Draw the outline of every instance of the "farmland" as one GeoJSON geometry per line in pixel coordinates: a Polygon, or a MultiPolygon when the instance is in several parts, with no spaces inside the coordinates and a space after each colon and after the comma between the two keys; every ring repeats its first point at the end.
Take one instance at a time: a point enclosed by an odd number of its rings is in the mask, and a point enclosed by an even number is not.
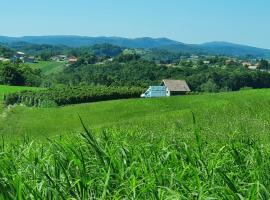
{"type": "Polygon", "coordinates": [[[20,198],[44,199],[48,198],[59,199],[73,198],[78,199],[100,198],[107,199],[120,199],[125,198],[132,199],[165,199],[220,198],[235,199],[239,198],[260,199],[268,199],[270,190],[268,171],[270,163],[266,158],[270,156],[269,137],[270,120],[269,116],[270,108],[270,89],[248,90],[237,92],[185,96],[166,98],[118,100],[51,108],[40,108],[17,106],[11,109],[1,123],[0,132],[4,139],[3,143],[0,147],[1,173],[0,186],[6,188],[0,197],[9,199],[20,198]],[[80,116],[85,127],[81,123],[80,116]]]}
{"type": "Polygon", "coordinates": [[[41,69],[42,73],[46,74],[44,75],[49,75],[55,73],[61,72],[64,68],[64,67],[66,64],[66,62],[49,61],[40,61],[37,63],[29,64],[32,68],[39,69],[41,69]]]}
{"type": "MultiPolygon", "coordinates": [[[[30,87],[14,86],[6,86],[0,85],[0,104],[4,103],[2,101],[4,97],[4,95],[7,95],[8,94],[17,92],[27,90],[37,90],[40,88],[30,87]]],[[[0,108],[0,112],[2,112],[3,107],[1,104],[0,108]]]]}
{"type": "Polygon", "coordinates": [[[20,106],[13,107],[1,128],[3,134],[8,135],[43,135],[46,137],[50,135],[57,135],[71,132],[81,130],[81,125],[79,121],[78,114],[82,117],[84,121],[92,127],[109,127],[113,126],[126,127],[137,127],[147,128],[152,131],[166,132],[171,131],[175,131],[179,132],[176,127],[181,127],[181,135],[189,135],[189,129],[191,125],[191,115],[192,111],[196,115],[198,123],[202,128],[210,132],[207,136],[216,138],[225,137],[228,133],[232,133],[236,131],[244,131],[251,135],[260,131],[259,137],[267,137],[268,119],[268,105],[270,97],[270,90],[249,90],[238,92],[200,95],[153,99],[142,99],[120,100],[92,103],[53,108],[31,108],[20,106]]]}

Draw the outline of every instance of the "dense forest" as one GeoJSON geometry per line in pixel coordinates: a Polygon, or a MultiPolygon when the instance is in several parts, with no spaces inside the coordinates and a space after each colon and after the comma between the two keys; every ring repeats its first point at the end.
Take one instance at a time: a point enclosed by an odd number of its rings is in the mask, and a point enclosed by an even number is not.
{"type": "Polygon", "coordinates": [[[122,54],[110,62],[105,62],[101,65],[93,64],[93,56],[85,57],[81,58],[77,63],[66,68],[63,73],[57,75],[54,79],[55,83],[59,83],[67,85],[87,85],[128,86],[136,86],[145,87],[152,85],[159,84],[162,79],[170,78],[173,79],[186,79],[192,91],[207,92],[230,91],[234,91],[244,87],[261,88],[270,87],[270,74],[267,72],[258,70],[254,71],[249,70],[238,64],[226,64],[226,59],[219,57],[210,58],[211,64],[207,65],[199,61],[195,66],[190,62],[184,61],[180,61],[177,66],[171,67],[167,65],[158,64],[152,61],[149,61],[142,59],[137,54],[122,54]],[[91,60],[88,63],[87,60],[91,60]]]}

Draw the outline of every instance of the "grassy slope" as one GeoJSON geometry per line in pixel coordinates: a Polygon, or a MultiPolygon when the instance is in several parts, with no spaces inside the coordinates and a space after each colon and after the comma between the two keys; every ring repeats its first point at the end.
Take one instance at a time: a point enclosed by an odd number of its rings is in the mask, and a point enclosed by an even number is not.
{"type": "Polygon", "coordinates": [[[270,90],[251,90],[242,92],[154,99],[139,99],[103,102],[58,108],[44,109],[17,107],[9,112],[7,117],[0,127],[1,133],[18,136],[27,133],[38,138],[35,143],[27,140],[9,143],[0,142],[0,157],[1,177],[0,186],[4,188],[0,194],[0,199],[150,199],[269,199],[270,177],[269,173],[270,165],[269,135],[270,125],[269,113],[270,109],[270,90]],[[72,131],[81,129],[77,114],[81,115],[86,124],[94,128],[103,127],[111,127],[101,132],[91,132],[77,135],[72,131]],[[74,134],[57,140],[39,142],[42,134],[46,137],[58,134],[65,131],[74,134]],[[197,123],[193,122],[192,111],[195,115],[197,123]]]}
{"type": "Polygon", "coordinates": [[[33,108],[17,107],[11,110],[1,126],[0,133],[7,135],[19,135],[42,136],[46,137],[69,133],[73,133],[81,130],[81,125],[79,121],[78,114],[82,117],[86,124],[93,128],[112,127],[124,129],[128,130],[132,129],[138,131],[142,130],[152,132],[180,134],[183,140],[189,138],[192,125],[192,112],[194,112],[198,124],[205,133],[204,137],[215,140],[226,141],[228,134],[234,134],[238,131],[244,132],[264,139],[269,140],[268,136],[270,125],[270,120],[269,116],[270,108],[270,90],[252,90],[230,93],[212,94],[193,96],[184,96],[168,98],[152,99],[139,99],[112,101],[78,105],[55,108],[33,108]]]}
{"type": "Polygon", "coordinates": [[[64,62],[48,61],[40,61],[40,62],[32,64],[29,65],[33,67],[34,68],[36,68],[41,69],[44,74],[47,75],[54,73],[60,72],[64,67],[66,63],[64,62]]]}

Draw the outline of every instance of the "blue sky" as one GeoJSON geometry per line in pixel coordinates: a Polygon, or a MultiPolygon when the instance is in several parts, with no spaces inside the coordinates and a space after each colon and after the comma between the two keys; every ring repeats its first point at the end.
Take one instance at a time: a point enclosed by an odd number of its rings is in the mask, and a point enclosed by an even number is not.
{"type": "Polygon", "coordinates": [[[33,35],[70,35],[101,36],[142,37],[166,37],[188,43],[201,43],[211,41],[226,41],[233,42],[266,48],[270,48],[270,0],[0,0],[0,35],[14,36],[33,35]]]}

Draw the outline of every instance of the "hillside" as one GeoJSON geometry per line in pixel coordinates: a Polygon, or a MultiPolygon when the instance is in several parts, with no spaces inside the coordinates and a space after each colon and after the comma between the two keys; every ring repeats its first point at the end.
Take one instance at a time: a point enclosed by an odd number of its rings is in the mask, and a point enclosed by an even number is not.
{"type": "Polygon", "coordinates": [[[97,44],[103,44],[105,43],[120,46],[120,47],[135,48],[151,49],[155,48],[167,50],[173,52],[178,52],[196,54],[225,55],[232,56],[250,56],[262,58],[270,58],[270,50],[253,47],[249,46],[230,43],[224,42],[212,42],[201,44],[187,44],[166,38],[152,38],[148,37],[131,39],[130,38],[112,37],[97,37],[75,36],[35,36],[13,37],[0,36],[0,43],[8,44],[9,45],[14,46],[14,43],[19,43],[23,42],[37,44],[43,44],[60,46],[63,45],[71,47],[76,47],[89,46],[97,44]]]}
{"type": "Polygon", "coordinates": [[[31,65],[29,66],[35,69],[41,69],[42,73],[46,75],[48,75],[60,72],[63,70],[66,64],[66,62],[47,61],[40,61],[37,63],[32,63],[28,64],[31,65]]]}
{"type": "Polygon", "coordinates": [[[31,136],[39,136],[43,135],[45,137],[74,132],[81,130],[81,126],[78,116],[79,114],[85,122],[93,128],[110,127],[130,127],[160,132],[175,131],[175,133],[187,136],[189,127],[192,126],[191,121],[191,115],[192,111],[196,115],[199,126],[210,131],[206,134],[212,133],[211,138],[226,140],[226,135],[231,132],[237,129],[242,129],[244,124],[249,134],[265,137],[268,130],[261,126],[266,126],[270,121],[268,117],[268,111],[270,96],[270,92],[267,90],[255,90],[216,94],[173,97],[169,98],[147,99],[122,100],[85,104],[55,108],[33,108],[19,107],[13,108],[1,126],[1,133],[7,136],[16,133],[17,136],[27,134],[31,136]],[[163,121],[162,125],[159,121],[163,121]],[[261,130],[259,134],[257,130],[261,130]]]}
{"type": "Polygon", "coordinates": [[[249,46],[236,44],[225,42],[208,42],[210,43],[205,43],[201,45],[199,45],[199,49],[201,49],[205,52],[209,54],[213,54],[224,55],[232,56],[236,55],[241,56],[246,56],[248,55],[256,57],[261,57],[270,58],[270,51],[266,49],[262,49],[249,46]]]}
{"type": "Polygon", "coordinates": [[[8,43],[10,44],[18,42],[24,42],[36,44],[60,45],[64,45],[74,47],[88,46],[98,44],[102,44],[107,43],[123,47],[136,48],[154,48],[162,46],[170,45],[175,44],[180,44],[180,42],[178,42],[165,38],[158,38],[156,39],[147,37],[143,38],[139,38],[133,39],[117,37],[94,37],[72,36],[31,36],[17,37],[19,38],[14,37],[10,37],[0,36],[0,42],[3,43],[8,43]]]}
{"type": "MultiPolygon", "coordinates": [[[[1,183],[5,189],[0,194],[0,199],[15,199],[19,196],[23,199],[31,198],[36,199],[48,199],[52,196],[58,199],[67,199],[72,196],[82,199],[124,199],[192,199],[200,197],[204,199],[236,199],[240,196],[244,199],[258,199],[259,195],[267,198],[270,194],[266,188],[270,188],[268,170],[270,166],[269,158],[270,98],[270,89],[262,90],[249,90],[237,92],[213,94],[195,95],[166,98],[120,100],[52,108],[29,108],[22,106],[18,106],[5,110],[5,114],[0,117],[0,133],[2,137],[0,148],[1,183]]],[[[1,85],[2,91],[13,91],[19,89],[1,85]]]]}

